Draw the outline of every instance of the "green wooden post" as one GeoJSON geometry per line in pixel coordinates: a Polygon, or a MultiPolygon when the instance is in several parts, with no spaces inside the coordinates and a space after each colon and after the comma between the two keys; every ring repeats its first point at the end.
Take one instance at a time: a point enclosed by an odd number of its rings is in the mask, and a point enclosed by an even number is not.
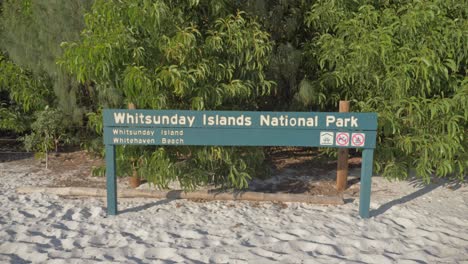
{"type": "Polygon", "coordinates": [[[362,157],[361,176],[360,196],[359,209],[359,213],[362,218],[369,218],[370,199],[371,193],[371,180],[373,169],[373,161],[374,149],[364,149],[362,157]]]}
{"type": "Polygon", "coordinates": [[[107,215],[117,215],[117,183],[116,176],[115,153],[115,145],[106,145],[106,169],[107,191],[107,215]]]}

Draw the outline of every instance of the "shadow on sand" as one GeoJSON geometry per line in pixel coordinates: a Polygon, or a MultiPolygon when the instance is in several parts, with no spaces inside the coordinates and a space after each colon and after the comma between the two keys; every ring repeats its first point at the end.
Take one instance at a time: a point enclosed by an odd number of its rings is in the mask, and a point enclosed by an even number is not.
{"type": "Polygon", "coordinates": [[[130,213],[134,212],[138,212],[146,210],[152,207],[153,207],[166,204],[171,202],[172,201],[176,200],[174,199],[163,199],[165,200],[160,200],[142,205],[131,208],[129,208],[122,210],[119,211],[119,214],[130,213]]]}
{"type": "Polygon", "coordinates": [[[418,188],[422,188],[412,193],[397,199],[391,201],[387,203],[382,205],[378,208],[370,212],[370,216],[373,217],[380,215],[384,213],[394,206],[397,205],[406,203],[424,195],[440,187],[446,187],[454,190],[458,189],[462,187],[463,183],[457,180],[433,179],[434,183],[426,184],[420,179],[414,178],[410,180],[410,184],[414,187],[418,188]]]}

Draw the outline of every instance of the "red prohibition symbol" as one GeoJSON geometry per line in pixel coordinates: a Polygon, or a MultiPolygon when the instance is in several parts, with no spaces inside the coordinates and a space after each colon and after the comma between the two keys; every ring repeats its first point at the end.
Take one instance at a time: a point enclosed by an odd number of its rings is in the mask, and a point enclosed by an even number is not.
{"type": "Polygon", "coordinates": [[[360,133],[353,133],[352,138],[352,146],[363,146],[365,142],[365,138],[364,134],[360,133]]]}
{"type": "Polygon", "coordinates": [[[347,146],[349,143],[349,133],[337,133],[336,138],[336,145],[341,146],[347,146]]]}

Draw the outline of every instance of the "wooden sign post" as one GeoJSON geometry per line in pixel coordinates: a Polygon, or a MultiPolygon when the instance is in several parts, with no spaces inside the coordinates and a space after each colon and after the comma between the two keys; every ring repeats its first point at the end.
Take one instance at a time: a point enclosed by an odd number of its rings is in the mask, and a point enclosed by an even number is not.
{"type": "Polygon", "coordinates": [[[377,116],[375,113],[337,113],[315,112],[266,112],[210,111],[164,110],[141,110],[105,109],[103,113],[104,123],[104,142],[106,148],[107,206],[107,214],[112,215],[117,215],[117,196],[115,154],[115,145],[187,145],[220,146],[295,146],[349,148],[363,148],[363,157],[361,177],[360,204],[360,216],[364,218],[369,217],[369,212],[373,155],[376,144],[377,116]]]}
{"type": "MultiPolygon", "coordinates": [[[[337,171],[336,187],[338,191],[343,191],[345,190],[347,186],[348,168],[348,155],[349,153],[348,148],[341,148],[338,150],[337,171]]],[[[340,101],[339,104],[339,112],[349,112],[349,101],[340,101]]]]}

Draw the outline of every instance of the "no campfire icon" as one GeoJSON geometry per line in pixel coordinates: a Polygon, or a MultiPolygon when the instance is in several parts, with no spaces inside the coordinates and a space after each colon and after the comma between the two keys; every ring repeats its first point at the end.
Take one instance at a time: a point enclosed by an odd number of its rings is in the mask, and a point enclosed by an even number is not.
{"type": "Polygon", "coordinates": [[[365,142],[365,134],[363,133],[353,133],[351,139],[351,145],[353,146],[360,147],[364,146],[365,142]]]}

